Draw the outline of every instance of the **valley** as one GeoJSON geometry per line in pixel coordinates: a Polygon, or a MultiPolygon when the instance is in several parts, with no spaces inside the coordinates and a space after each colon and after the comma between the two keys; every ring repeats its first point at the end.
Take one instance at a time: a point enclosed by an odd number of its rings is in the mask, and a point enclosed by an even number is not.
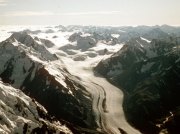
{"type": "MultiPolygon", "coordinates": [[[[32,121],[37,123],[28,133],[36,131],[44,127],[42,122],[54,129],[53,133],[63,131],[63,127],[60,129],[58,124],[64,124],[68,129],[64,128],[64,133],[72,133],[79,134],[83,133],[92,134],[138,134],[142,133],[147,134],[158,134],[165,131],[169,132],[178,131],[179,107],[178,91],[179,85],[179,42],[180,44],[179,35],[179,28],[167,26],[159,26],[115,27],[76,26],[75,26],[60,26],[0,26],[0,78],[3,96],[5,88],[8,92],[15,90],[14,96],[12,95],[14,101],[19,91],[24,96],[28,95],[23,101],[22,109],[27,109],[30,101],[35,101],[45,109],[47,117],[36,115],[37,120],[27,118],[27,120],[23,119],[20,123],[21,131],[28,123],[32,121]],[[173,113],[173,118],[164,123],[165,117],[169,117],[169,113],[173,113]],[[165,27],[170,28],[169,32],[165,27]],[[170,128],[175,125],[175,129],[170,128]]],[[[4,109],[2,115],[8,114],[0,122],[0,132],[7,133],[13,133],[17,131],[17,127],[13,127],[19,122],[14,114],[12,118],[5,119],[9,114],[7,109],[4,109]],[[4,125],[8,127],[7,121],[14,122],[10,129],[5,129],[4,125]]],[[[14,105],[14,103],[10,104],[3,99],[0,106],[7,105],[14,105]]],[[[19,115],[24,119],[27,115],[19,115]]],[[[16,111],[16,107],[13,107],[12,111],[16,111]]],[[[51,131],[45,128],[44,132],[51,131]]],[[[33,105],[34,111],[37,107],[33,105]]]]}

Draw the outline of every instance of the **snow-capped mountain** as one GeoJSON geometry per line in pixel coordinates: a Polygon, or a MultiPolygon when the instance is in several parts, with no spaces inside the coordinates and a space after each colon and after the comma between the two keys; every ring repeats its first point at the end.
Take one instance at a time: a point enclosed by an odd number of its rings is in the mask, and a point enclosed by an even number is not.
{"type": "Polygon", "coordinates": [[[47,50],[46,45],[47,41],[35,38],[25,33],[13,33],[11,37],[4,41],[0,43],[0,55],[1,53],[0,62],[1,63],[0,70],[0,76],[3,82],[11,84],[14,87],[20,89],[25,93],[31,97],[34,98],[46,108],[51,115],[56,116],[57,119],[62,119],[83,127],[92,128],[96,125],[95,124],[93,114],[91,107],[92,107],[90,95],[87,93],[79,80],[68,72],[63,65],[62,61],[54,54],[52,54],[47,50]]]}
{"type": "Polygon", "coordinates": [[[159,133],[162,129],[166,129],[169,133],[179,132],[179,108],[180,104],[179,95],[180,81],[179,75],[180,71],[180,55],[179,38],[166,38],[162,40],[154,39],[150,42],[142,38],[138,38],[132,39],[124,45],[122,49],[107,59],[102,61],[95,67],[95,71],[99,73],[107,78],[117,86],[122,89],[125,95],[123,107],[125,112],[126,117],[129,123],[130,123],[137,128],[143,133],[159,133]]]}

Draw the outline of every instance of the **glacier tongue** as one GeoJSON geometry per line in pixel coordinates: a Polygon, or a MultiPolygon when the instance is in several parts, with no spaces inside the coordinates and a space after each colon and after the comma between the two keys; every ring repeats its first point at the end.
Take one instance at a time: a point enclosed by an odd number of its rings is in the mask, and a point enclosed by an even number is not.
{"type": "Polygon", "coordinates": [[[87,91],[91,94],[93,111],[95,115],[95,119],[97,124],[98,124],[98,130],[103,133],[113,134],[117,134],[121,132],[125,132],[129,134],[139,134],[139,132],[128,124],[125,118],[122,106],[123,100],[123,95],[122,91],[110,83],[104,78],[93,73],[93,68],[104,56],[98,58],[86,60],[84,61],[73,61],[72,59],[66,58],[62,58],[67,68],[70,73],[76,76],[81,80],[87,91]]]}

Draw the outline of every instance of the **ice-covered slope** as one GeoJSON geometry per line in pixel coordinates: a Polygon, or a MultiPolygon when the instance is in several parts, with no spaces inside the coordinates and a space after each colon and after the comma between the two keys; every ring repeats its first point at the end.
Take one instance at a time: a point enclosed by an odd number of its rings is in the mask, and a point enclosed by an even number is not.
{"type": "Polygon", "coordinates": [[[26,134],[37,133],[63,133],[70,134],[72,133],[67,127],[63,125],[58,121],[55,120],[51,117],[48,114],[44,107],[42,106],[33,99],[27,96],[21,91],[12,87],[8,84],[4,84],[1,80],[0,83],[0,133],[3,134],[9,134],[22,133],[26,134]]]}

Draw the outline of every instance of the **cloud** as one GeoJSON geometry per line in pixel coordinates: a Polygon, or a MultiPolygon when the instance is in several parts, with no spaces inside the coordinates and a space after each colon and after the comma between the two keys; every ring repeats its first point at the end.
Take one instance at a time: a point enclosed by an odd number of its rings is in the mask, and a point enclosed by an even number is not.
{"type": "Polygon", "coordinates": [[[88,12],[71,12],[67,13],[69,12],[65,13],[56,13],[49,11],[15,11],[13,12],[7,12],[3,14],[0,15],[1,16],[75,16],[90,15],[116,15],[114,14],[120,15],[124,15],[124,13],[120,11],[94,11],[90,12],[92,11],[88,12]]]}
{"type": "Polygon", "coordinates": [[[55,14],[49,11],[41,11],[37,12],[33,11],[14,11],[16,12],[11,12],[5,13],[2,15],[0,16],[18,16],[16,17],[21,16],[50,16],[55,14]]]}
{"type": "Polygon", "coordinates": [[[65,13],[61,13],[57,15],[65,15],[72,16],[85,15],[107,15],[120,14],[122,15],[123,13],[120,11],[94,11],[90,12],[77,12],[65,13]]]}
{"type": "Polygon", "coordinates": [[[5,0],[0,0],[0,6],[6,6],[7,5],[7,1],[5,0]]]}

